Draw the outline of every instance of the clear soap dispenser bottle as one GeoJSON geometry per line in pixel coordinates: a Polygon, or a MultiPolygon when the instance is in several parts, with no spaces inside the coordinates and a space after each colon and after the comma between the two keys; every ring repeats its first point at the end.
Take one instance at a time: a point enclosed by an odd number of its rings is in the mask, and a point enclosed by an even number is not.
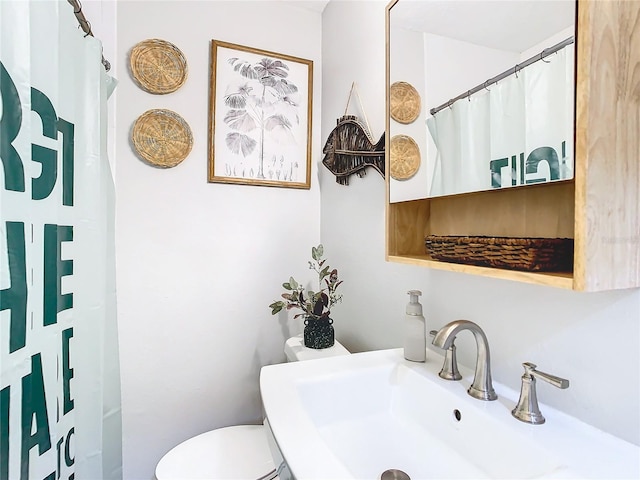
{"type": "Polygon", "coordinates": [[[418,299],[422,292],[418,290],[411,290],[407,292],[410,297],[409,303],[407,304],[404,325],[404,358],[411,361],[422,362],[426,362],[426,323],[422,311],[422,306],[419,302],[418,299]]]}

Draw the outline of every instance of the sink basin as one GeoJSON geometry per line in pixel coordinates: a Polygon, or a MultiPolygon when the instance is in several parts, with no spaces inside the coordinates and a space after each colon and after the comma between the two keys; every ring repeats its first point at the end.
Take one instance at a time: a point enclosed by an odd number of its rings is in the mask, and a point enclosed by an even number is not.
{"type": "Polygon", "coordinates": [[[456,382],[442,380],[437,375],[443,360],[431,351],[426,364],[405,361],[400,348],[264,367],[261,372],[260,387],[266,416],[278,448],[292,475],[298,479],[379,479],[384,470],[395,469],[403,471],[412,479],[479,478],[640,478],[640,448],[542,404],[541,409],[548,421],[542,425],[528,425],[513,418],[510,413],[518,400],[518,393],[493,382],[499,400],[486,402],[474,399],[465,392],[473,380],[473,372],[462,368],[463,380],[456,382]]]}

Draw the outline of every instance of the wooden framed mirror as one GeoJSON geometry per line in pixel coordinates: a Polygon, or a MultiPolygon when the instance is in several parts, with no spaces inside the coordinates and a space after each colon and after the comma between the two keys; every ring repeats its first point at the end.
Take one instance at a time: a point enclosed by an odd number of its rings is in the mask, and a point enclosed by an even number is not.
{"type": "MultiPolygon", "coordinates": [[[[573,135],[575,124],[575,28],[576,4],[574,0],[520,1],[496,0],[483,1],[463,0],[398,0],[389,7],[388,45],[389,49],[390,127],[389,138],[411,137],[419,147],[419,165],[414,161],[411,176],[392,177],[390,183],[390,201],[395,202],[573,179],[573,135]],[[410,112],[420,111],[409,122],[401,115],[403,108],[410,112]]],[[[395,153],[390,166],[407,163],[403,155],[395,153]]]]}

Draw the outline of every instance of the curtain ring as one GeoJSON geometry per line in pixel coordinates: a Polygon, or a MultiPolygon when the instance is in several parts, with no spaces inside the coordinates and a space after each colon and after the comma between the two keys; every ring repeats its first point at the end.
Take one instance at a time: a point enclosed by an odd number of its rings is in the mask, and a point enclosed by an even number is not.
{"type": "Polygon", "coordinates": [[[488,82],[489,81],[485,81],[483,84],[483,88],[488,91],[491,91],[487,88],[488,82]]]}
{"type": "Polygon", "coordinates": [[[83,21],[86,23],[88,29],[85,34],[84,37],[85,38],[89,36],[93,36],[90,22],[87,20],[83,21]]]}
{"type": "Polygon", "coordinates": [[[540,56],[540,60],[541,60],[545,63],[551,63],[550,61],[546,60],[545,59],[546,55],[547,57],[546,53],[548,49],[544,49],[541,53],[540,56]]]}
{"type": "Polygon", "coordinates": [[[516,64],[514,68],[514,73],[516,78],[518,78],[518,73],[520,70],[520,65],[518,64],[516,64]]]}
{"type": "Polygon", "coordinates": [[[468,90],[467,94],[467,98],[470,103],[471,90],[468,90]]]}

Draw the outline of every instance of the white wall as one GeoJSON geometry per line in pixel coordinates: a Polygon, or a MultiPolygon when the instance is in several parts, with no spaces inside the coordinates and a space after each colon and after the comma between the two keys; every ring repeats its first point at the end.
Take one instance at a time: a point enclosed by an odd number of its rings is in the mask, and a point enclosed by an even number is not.
{"type": "MultiPolygon", "coordinates": [[[[530,361],[537,364],[541,370],[571,379],[569,390],[560,390],[541,383],[538,392],[540,401],[556,407],[602,429],[640,445],[640,290],[586,294],[384,262],[384,181],[373,171],[363,179],[353,178],[348,187],[337,185],[329,171],[322,169],[322,215],[321,234],[324,245],[345,280],[343,304],[334,309],[338,339],[353,351],[401,346],[401,322],[409,288],[422,289],[428,329],[436,329],[453,320],[463,318],[475,321],[486,331],[490,343],[494,380],[519,390],[522,362],[530,361]]],[[[344,99],[352,81],[357,80],[375,137],[384,127],[384,12],[387,1],[334,1],[323,12],[323,110],[322,137],[326,138],[343,108],[344,99]]],[[[458,336],[458,355],[462,364],[474,366],[475,346],[470,333],[458,336]]]]}
{"type": "Polygon", "coordinates": [[[283,346],[287,337],[298,332],[298,325],[290,325],[284,317],[271,317],[268,305],[281,294],[281,283],[293,275],[310,278],[307,264],[312,246],[318,244],[320,205],[317,164],[320,160],[321,16],[317,13],[276,2],[200,1],[118,1],[117,24],[119,86],[117,93],[117,222],[116,229],[118,305],[122,379],[124,479],[152,479],[155,465],[165,452],[182,441],[210,429],[235,424],[261,422],[258,378],[261,365],[284,361],[283,346]],[[207,183],[207,140],[210,42],[212,38],[314,60],[313,165],[311,190],[207,183]],[[184,162],[171,169],[157,169],[138,159],[129,143],[130,128],[138,116],[152,108],[168,108],[178,113],[192,126],[194,149],[184,162]],[[161,96],[147,93],[136,86],[128,73],[128,52],[137,42],[154,37],[172,42],[182,50],[188,62],[188,80],[177,92],[161,96]]]}

